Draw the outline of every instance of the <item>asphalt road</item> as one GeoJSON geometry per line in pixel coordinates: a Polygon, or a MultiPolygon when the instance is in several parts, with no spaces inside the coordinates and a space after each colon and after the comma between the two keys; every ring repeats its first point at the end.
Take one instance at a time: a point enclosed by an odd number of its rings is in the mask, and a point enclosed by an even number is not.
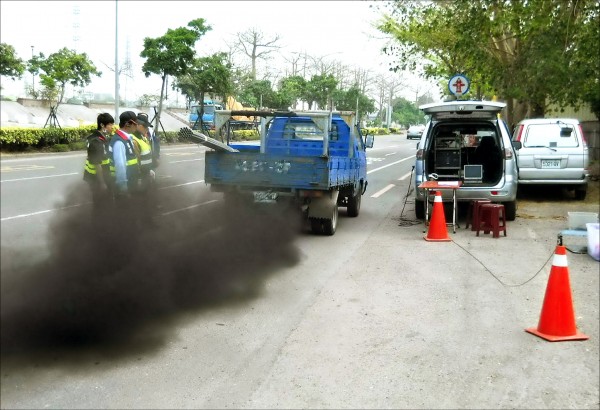
{"type": "Polygon", "coordinates": [[[203,180],[203,149],[193,145],[165,147],[159,174],[160,209],[156,210],[158,229],[123,240],[106,234],[116,228],[110,223],[91,235],[89,197],[81,178],[82,154],[59,154],[1,159],[2,319],[2,362],[0,408],[557,408],[599,408],[599,265],[586,254],[567,254],[573,300],[578,329],[590,337],[587,341],[551,343],[523,331],[538,324],[558,232],[565,228],[568,210],[598,212],[598,202],[577,203],[563,198],[544,199],[543,194],[531,194],[519,205],[517,220],[508,223],[508,236],[496,239],[466,230],[462,216],[452,242],[438,243],[424,241],[424,225],[415,221],[412,199],[406,200],[416,143],[399,136],[376,137],[375,148],[369,151],[369,186],[358,218],[346,218],[343,209],[335,236],[312,236],[290,215],[227,210],[220,194],[210,193],[203,180]]]}

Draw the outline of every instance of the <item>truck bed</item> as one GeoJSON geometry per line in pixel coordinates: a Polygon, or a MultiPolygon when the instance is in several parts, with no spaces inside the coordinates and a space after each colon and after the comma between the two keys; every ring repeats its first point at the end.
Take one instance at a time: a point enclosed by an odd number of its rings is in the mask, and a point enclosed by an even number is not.
{"type": "Polygon", "coordinates": [[[234,186],[244,189],[284,191],[291,191],[300,189],[319,190],[327,190],[337,187],[352,184],[357,178],[359,174],[359,161],[354,158],[331,156],[304,156],[295,156],[268,154],[263,154],[255,152],[238,152],[232,153],[226,152],[206,151],[205,180],[207,184],[234,186]]]}

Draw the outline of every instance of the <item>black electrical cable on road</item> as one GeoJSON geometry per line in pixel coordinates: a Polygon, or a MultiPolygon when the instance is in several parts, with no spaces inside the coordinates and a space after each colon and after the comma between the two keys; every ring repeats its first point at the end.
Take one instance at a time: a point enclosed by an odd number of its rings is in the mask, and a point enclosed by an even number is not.
{"type": "Polygon", "coordinates": [[[539,274],[544,268],[550,260],[554,254],[554,249],[551,254],[538,271],[531,277],[525,281],[519,284],[508,284],[504,282],[489,269],[485,264],[469,251],[454,240],[452,242],[467,253],[474,259],[493,277],[502,285],[506,287],[519,287],[525,285],[539,275],[539,274]]]}
{"type": "MultiPolygon", "coordinates": [[[[534,275],[525,281],[519,284],[509,284],[504,282],[496,275],[479,259],[468,250],[454,240],[452,242],[468,254],[474,259],[493,277],[502,285],[506,287],[519,287],[528,283],[538,276],[550,260],[554,254],[554,249],[548,258],[534,275]]],[[[405,207],[412,192],[411,186],[412,184],[412,178],[415,167],[413,166],[411,171],[409,184],[408,187],[407,192],[404,198],[404,202],[399,219],[399,226],[413,226],[421,223],[422,222],[416,219],[411,219],[403,216],[405,207]]]]}
{"type": "Polygon", "coordinates": [[[403,216],[405,207],[408,201],[408,199],[412,192],[411,186],[412,184],[412,178],[415,167],[416,166],[412,166],[409,183],[408,187],[407,192],[404,198],[404,203],[401,212],[399,220],[399,226],[411,226],[416,225],[422,223],[416,219],[411,219],[403,216]]]}

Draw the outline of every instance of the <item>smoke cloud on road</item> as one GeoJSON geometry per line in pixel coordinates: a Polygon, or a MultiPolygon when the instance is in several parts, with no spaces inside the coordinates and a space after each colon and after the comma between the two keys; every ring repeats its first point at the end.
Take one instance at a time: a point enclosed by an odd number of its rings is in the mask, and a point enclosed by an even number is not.
{"type": "MultiPolygon", "coordinates": [[[[89,205],[58,212],[51,222],[48,241],[50,256],[42,262],[27,266],[27,250],[2,249],[2,257],[13,258],[2,271],[1,298],[1,344],[3,366],[7,360],[48,360],[59,352],[63,357],[78,351],[118,350],[122,354],[138,354],[141,350],[159,348],[171,335],[173,325],[179,318],[217,304],[242,302],[260,296],[265,280],[280,268],[294,265],[300,260],[300,253],[293,243],[301,231],[299,213],[277,207],[255,209],[245,206],[227,206],[220,195],[188,187],[158,191],[160,209],[151,209],[150,202],[131,203],[131,208],[99,213],[89,205]],[[153,214],[156,227],[147,226],[144,222],[153,214]]],[[[90,200],[86,187],[80,187],[71,191],[64,203],[90,200]]]]}

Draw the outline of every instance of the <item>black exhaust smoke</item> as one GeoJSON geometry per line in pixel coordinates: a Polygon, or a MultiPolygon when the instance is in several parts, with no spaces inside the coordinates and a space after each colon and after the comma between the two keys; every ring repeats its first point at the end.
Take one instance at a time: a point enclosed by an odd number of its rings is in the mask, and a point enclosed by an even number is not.
{"type": "MultiPolygon", "coordinates": [[[[2,258],[11,258],[2,272],[1,297],[1,347],[3,365],[9,359],[53,356],[60,351],[66,354],[85,349],[115,348],[125,354],[158,347],[169,337],[172,325],[179,317],[217,304],[242,302],[260,296],[265,279],[281,268],[296,264],[301,258],[293,240],[301,233],[300,219],[297,211],[276,207],[268,208],[275,212],[257,211],[249,207],[227,205],[218,194],[190,188],[158,190],[157,200],[162,206],[159,212],[148,205],[151,201],[129,201],[118,209],[94,212],[91,204],[58,212],[50,224],[48,243],[50,255],[47,259],[32,266],[26,266],[27,250],[2,249],[2,258]],[[180,212],[171,211],[186,208],[180,212]]],[[[79,185],[68,194],[67,204],[87,199],[87,187],[79,185]]]]}

